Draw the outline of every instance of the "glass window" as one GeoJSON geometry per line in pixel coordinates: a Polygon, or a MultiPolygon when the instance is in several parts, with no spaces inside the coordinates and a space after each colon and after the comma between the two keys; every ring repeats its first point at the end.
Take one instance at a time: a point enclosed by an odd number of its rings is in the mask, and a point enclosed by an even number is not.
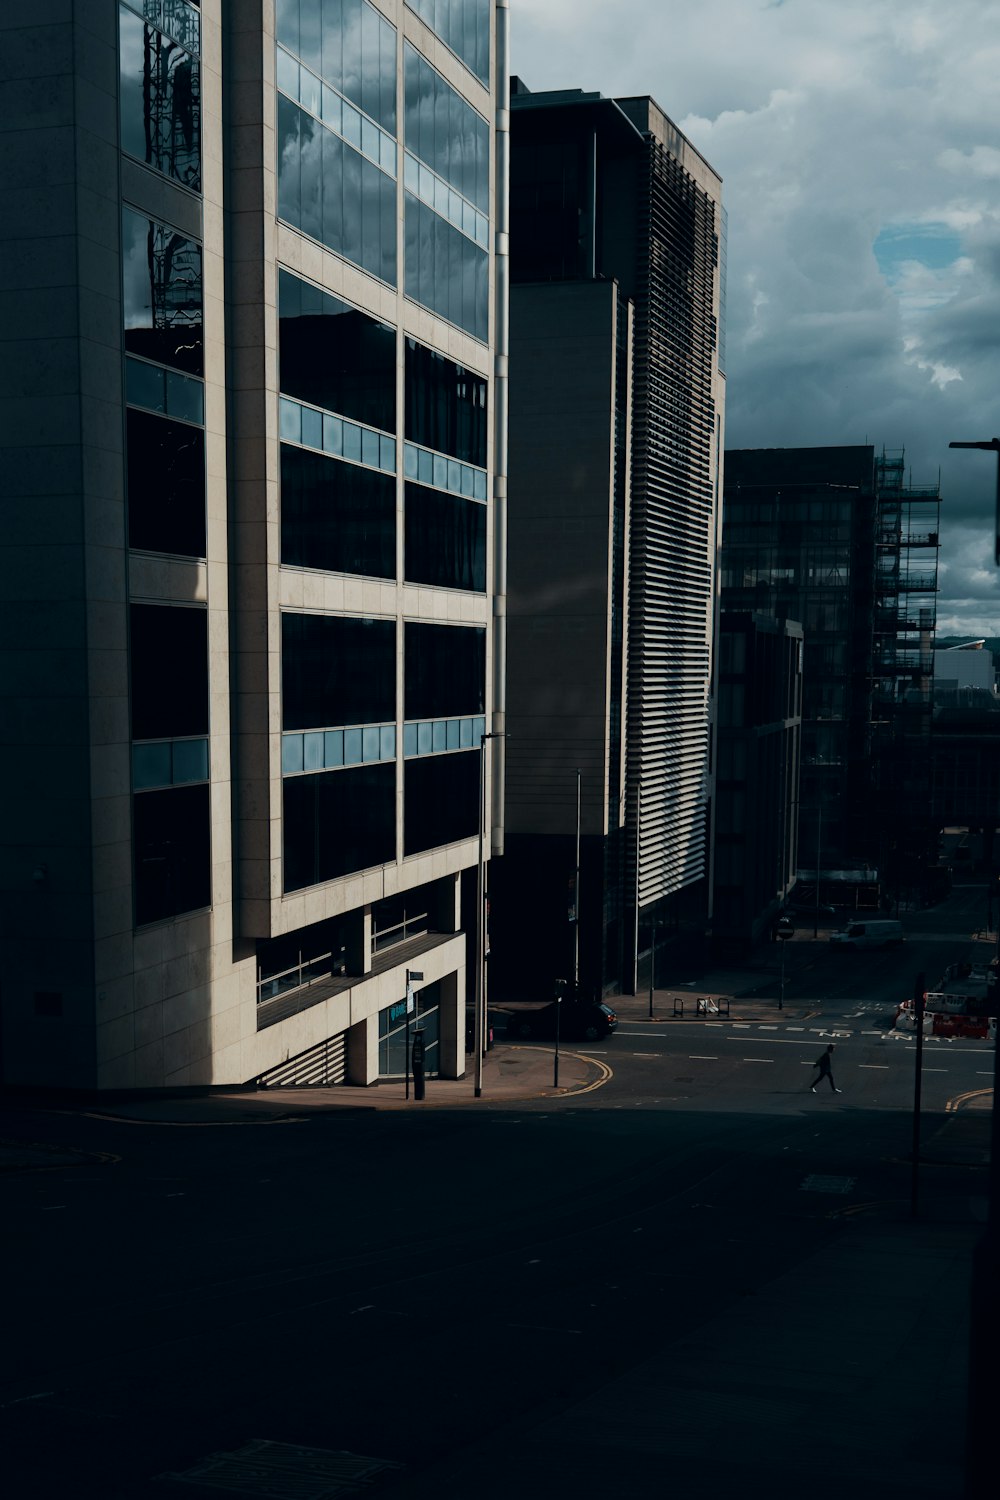
{"type": "Polygon", "coordinates": [[[405,342],[405,435],[410,441],[484,469],[487,461],[487,379],[408,337],[405,342]]]}
{"type": "Polygon", "coordinates": [[[128,533],[131,548],[204,558],[206,549],[204,431],[199,427],[173,422],[154,414],[129,407],[126,416],[128,533]]]}
{"type": "Polygon", "coordinates": [[[395,79],[396,29],[366,0],[278,0],[275,12],[278,43],[297,54],[309,68],[361,108],[394,136],[396,129],[395,79]]]}
{"type": "MultiPolygon", "coordinates": [[[[125,152],[195,191],[200,191],[200,75],[198,58],[125,5],[119,7],[120,110],[121,144],[125,152]]],[[[193,43],[197,48],[197,17],[193,43]]]]}
{"type": "Polygon", "coordinates": [[[408,297],[485,343],[488,336],[488,253],[410,193],[405,193],[405,292],[408,297]]]}
{"type": "Polygon", "coordinates": [[[207,739],[175,741],[172,746],[172,780],[174,784],[181,784],[207,780],[209,772],[208,743],[207,739]]]}
{"type": "Polygon", "coordinates": [[[210,787],[206,784],[139,792],[133,798],[133,865],[135,896],[135,922],[137,927],[211,905],[210,787]]]}
{"type": "Polygon", "coordinates": [[[344,738],[343,729],[325,731],[324,741],[324,763],[327,768],[334,768],[344,764],[344,738]]]}
{"type": "Polygon", "coordinates": [[[284,564],[389,579],[396,575],[396,501],[393,477],[282,444],[281,449],[281,559],[284,564]]]}
{"type": "Polygon", "coordinates": [[[480,713],[485,710],[485,630],[480,627],[453,626],[408,621],[405,626],[405,719],[410,720],[428,720],[480,713]]]}
{"type": "Polygon", "coordinates": [[[344,759],[345,765],[360,764],[363,758],[363,741],[362,728],[347,728],[344,733],[344,759]]]}
{"type": "Polygon", "coordinates": [[[172,780],[171,746],[169,741],[159,743],[134,745],[132,750],[133,789],[138,790],[171,785],[172,780]]]}
{"type": "Polygon", "coordinates": [[[395,726],[390,725],[380,727],[380,746],[379,753],[381,761],[395,759],[395,749],[396,735],[395,726]]]}
{"type": "Polygon", "coordinates": [[[405,146],[447,183],[484,213],[489,208],[489,154],[490,132],[488,122],[448,84],[409,42],[404,42],[404,92],[405,96],[404,137],[405,146]]]}
{"type": "Polygon", "coordinates": [[[396,181],[284,95],[279,95],[277,143],[279,217],[390,285],[396,285],[396,181]]]}
{"type": "Polygon", "coordinates": [[[203,374],[202,293],[202,246],[171,229],[126,207],[122,210],[122,243],[124,306],[124,341],[126,351],[198,375],[203,374]]]}
{"type": "Polygon", "coordinates": [[[490,36],[491,14],[490,0],[407,0],[408,4],[482,82],[488,86],[490,71],[490,36]]]}
{"type": "Polygon", "coordinates": [[[478,826],[479,792],[479,753],[432,756],[407,760],[404,764],[404,855],[410,855],[477,835],[478,826]]]}
{"type": "Polygon", "coordinates": [[[323,728],[331,725],[380,723],[395,719],[395,621],[315,614],[282,613],[282,714],[284,730],[323,728]]]}
{"type": "Polygon", "coordinates": [[[283,784],[284,891],[289,892],[395,860],[395,766],[392,762],[289,778],[283,784]]]}
{"type": "Polygon", "coordinates": [[[164,605],[134,604],[130,606],[130,651],[131,737],[136,740],[149,740],[208,734],[209,721],[207,628],[207,611],[203,608],[164,605]]]}
{"type": "Polygon", "coordinates": [[[324,765],[325,749],[324,732],[312,732],[303,735],[303,771],[313,771],[322,769],[324,765]]]}
{"type": "Polygon", "coordinates": [[[284,270],[277,277],[277,314],[279,318],[280,389],[286,394],[386,432],[396,432],[396,330],[284,270]]]}
{"type": "Polygon", "coordinates": [[[364,762],[368,763],[380,760],[380,729],[376,726],[365,726],[362,730],[362,758],[364,762]]]}
{"type": "Polygon", "coordinates": [[[407,482],[405,490],[404,533],[404,577],[407,582],[485,592],[486,586],[487,508],[477,503],[407,482]]]}

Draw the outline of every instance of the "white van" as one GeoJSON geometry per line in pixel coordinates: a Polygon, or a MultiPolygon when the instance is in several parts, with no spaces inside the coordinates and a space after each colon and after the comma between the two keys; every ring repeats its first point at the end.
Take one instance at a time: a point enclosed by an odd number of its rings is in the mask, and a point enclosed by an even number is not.
{"type": "Polygon", "coordinates": [[[867,919],[862,921],[852,921],[844,931],[832,934],[830,939],[832,943],[857,949],[889,947],[904,942],[901,921],[891,919],[867,919]]]}

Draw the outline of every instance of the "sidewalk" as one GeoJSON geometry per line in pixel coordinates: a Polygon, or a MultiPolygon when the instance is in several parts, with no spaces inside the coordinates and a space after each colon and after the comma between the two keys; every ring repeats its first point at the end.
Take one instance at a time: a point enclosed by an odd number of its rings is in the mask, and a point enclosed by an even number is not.
{"type": "MultiPolygon", "coordinates": [[[[560,1050],[559,1086],[555,1088],[552,1044],[497,1044],[484,1055],[481,1099],[477,1101],[471,1058],[464,1079],[427,1079],[425,1100],[417,1101],[411,1079],[409,1101],[403,1079],[378,1082],[364,1089],[342,1085],[328,1087],[217,1091],[192,1096],[108,1098],[62,1107],[64,1112],[128,1124],[185,1127],[278,1125],[300,1121],[319,1113],[367,1110],[423,1110],[546,1098],[559,1099],[599,1087],[611,1075],[607,1066],[564,1045],[560,1050]]],[[[46,1169],[77,1164],[90,1158],[90,1153],[55,1149],[42,1144],[0,1138],[0,1171],[46,1169]]]]}

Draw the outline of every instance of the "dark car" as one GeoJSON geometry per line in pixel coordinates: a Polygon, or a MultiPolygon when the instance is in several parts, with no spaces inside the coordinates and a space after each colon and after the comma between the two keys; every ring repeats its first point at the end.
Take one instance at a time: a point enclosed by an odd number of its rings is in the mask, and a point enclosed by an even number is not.
{"type": "MultiPolygon", "coordinates": [[[[560,1038],[591,1041],[601,1039],[614,1031],[618,1023],[617,1013],[608,1005],[601,1003],[562,1001],[559,1005],[558,1025],[560,1038]]],[[[555,1039],[557,1019],[557,1003],[555,1001],[509,1015],[507,1026],[507,1036],[515,1038],[555,1039]]]]}
{"type": "Polygon", "coordinates": [[[791,902],[784,909],[783,914],[793,918],[808,919],[816,916],[823,917],[835,917],[839,915],[837,908],[831,905],[821,903],[818,907],[814,904],[807,903],[791,902]]]}

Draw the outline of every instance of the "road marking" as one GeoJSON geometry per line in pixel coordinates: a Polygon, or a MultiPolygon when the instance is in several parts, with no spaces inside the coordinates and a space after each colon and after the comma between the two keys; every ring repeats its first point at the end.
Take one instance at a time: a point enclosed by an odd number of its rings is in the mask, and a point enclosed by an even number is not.
{"type": "Polygon", "coordinates": [[[631,1055],[634,1057],[653,1057],[659,1055],[651,1052],[633,1052],[631,1055]]]}
{"type": "Polygon", "coordinates": [[[888,1070],[888,1065],[865,1065],[861,1064],[863,1065],[859,1065],[860,1068],[888,1070]]]}
{"type": "Polygon", "coordinates": [[[774,1059],[766,1058],[744,1057],[741,1061],[746,1062],[769,1063],[773,1064],[774,1059]]]}
{"type": "Polygon", "coordinates": [[[733,1023],[735,1029],[750,1029],[749,1023],[733,1023]]]}
{"type": "Polygon", "coordinates": [[[717,1055],[689,1055],[689,1060],[718,1060],[717,1055]]]}
{"type": "Polygon", "coordinates": [[[792,1032],[803,1032],[806,1028],[799,1026],[786,1026],[785,1030],[792,1032]]]}
{"type": "Polygon", "coordinates": [[[620,1036],[640,1037],[647,1040],[655,1040],[659,1042],[664,1042],[668,1038],[662,1034],[650,1034],[639,1032],[624,1031],[620,1028],[613,1034],[620,1036]]]}
{"type": "Polygon", "coordinates": [[[942,1068],[937,1068],[923,1067],[922,1072],[933,1072],[944,1073],[949,1070],[942,1068]]]}
{"type": "Polygon", "coordinates": [[[758,1030],[763,1031],[775,1031],[778,1029],[777,1025],[767,1024],[762,1024],[758,1025],[758,1030]]]}
{"type": "MultiPolygon", "coordinates": [[[[785,1038],[761,1038],[761,1043],[765,1045],[796,1045],[802,1047],[808,1046],[814,1048],[815,1042],[793,1040],[785,1038]]],[[[725,1039],[735,1041],[744,1039],[733,1037],[728,1037],[725,1039]]]]}
{"type": "Polygon", "coordinates": [[[946,1112],[955,1112],[968,1101],[973,1099],[984,1098],[991,1095],[993,1091],[988,1089],[979,1089],[962,1093],[948,1100],[946,1104],[946,1112]]]}

